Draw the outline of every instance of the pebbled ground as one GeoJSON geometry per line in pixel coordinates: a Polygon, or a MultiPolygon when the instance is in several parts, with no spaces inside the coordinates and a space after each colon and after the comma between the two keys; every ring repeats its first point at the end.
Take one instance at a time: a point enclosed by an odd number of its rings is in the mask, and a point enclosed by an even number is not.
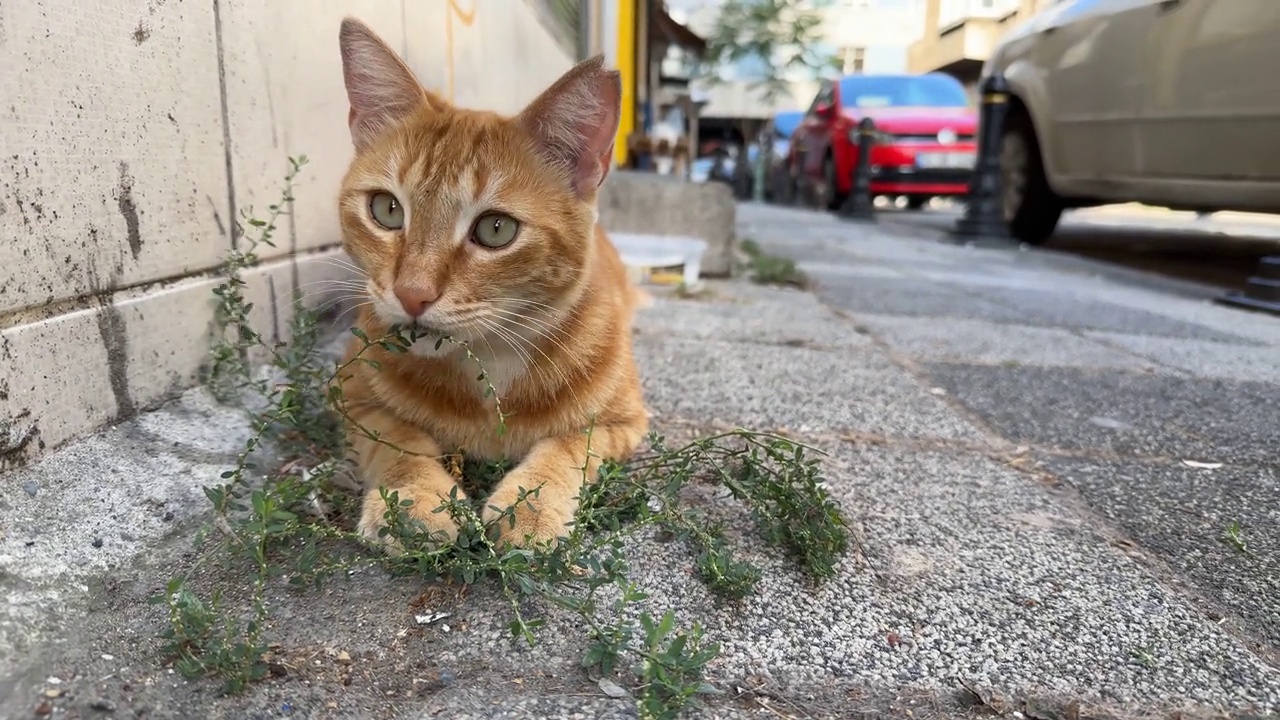
{"type": "MultiPolygon", "coordinates": [[[[1274,451],[1280,446],[1280,320],[1214,305],[1183,286],[1130,282],[1041,252],[965,248],[889,228],[841,223],[826,216],[747,205],[739,208],[739,232],[774,253],[796,257],[817,283],[813,293],[718,281],[698,300],[663,296],[637,320],[636,345],[655,425],[674,434],[734,425],[786,431],[825,449],[827,482],[855,530],[856,546],[832,581],[815,589],[744,529],[742,543],[767,572],[757,595],[738,606],[718,606],[691,574],[688,553],[649,534],[628,547],[635,580],[651,592],[651,606],[703,624],[723,649],[708,678],[719,689],[692,718],[961,717],[982,709],[1040,717],[1087,717],[1262,717],[1280,712],[1280,484],[1274,451]],[[1220,539],[1232,522],[1239,522],[1247,553],[1220,539]]],[[[157,660],[163,610],[146,602],[174,572],[199,561],[189,539],[206,505],[200,486],[215,480],[248,435],[241,418],[195,389],[164,408],[60,449],[39,462],[0,477],[0,717],[304,718],[636,718],[631,702],[607,697],[577,668],[585,634],[553,608],[539,608],[551,626],[534,649],[510,644],[506,603],[483,582],[466,594],[365,569],[317,590],[272,592],[270,636],[281,671],[237,697],[221,697],[213,683],[185,681],[157,660]],[[422,627],[412,617],[426,609],[452,612],[448,622],[422,627]]],[[[245,579],[233,566],[211,576],[242,591],[245,579]]]]}

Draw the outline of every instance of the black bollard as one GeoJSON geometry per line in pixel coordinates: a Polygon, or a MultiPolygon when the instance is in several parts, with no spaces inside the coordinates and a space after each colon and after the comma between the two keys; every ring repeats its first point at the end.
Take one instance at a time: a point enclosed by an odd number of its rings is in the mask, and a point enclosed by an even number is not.
{"type": "Polygon", "coordinates": [[[1280,315],[1280,255],[1261,257],[1256,275],[1249,277],[1243,291],[1228,293],[1216,299],[1221,303],[1280,315]]]}
{"type": "Polygon", "coordinates": [[[977,155],[974,172],[970,180],[964,215],[957,222],[951,234],[959,241],[980,238],[1008,241],[1009,233],[1003,218],[1000,155],[1005,118],[1007,113],[1009,92],[1008,84],[1001,74],[987,76],[981,87],[981,104],[979,112],[977,155]]]}
{"type": "Polygon", "coordinates": [[[863,118],[859,123],[857,129],[858,139],[856,160],[853,177],[853,185],[850,195],[840,207],[839,214],[844,219],[866,222],[874,222],[876,217],[871,189],[871,152],[874,144],[875,124],[871,118],[863,118]]]}

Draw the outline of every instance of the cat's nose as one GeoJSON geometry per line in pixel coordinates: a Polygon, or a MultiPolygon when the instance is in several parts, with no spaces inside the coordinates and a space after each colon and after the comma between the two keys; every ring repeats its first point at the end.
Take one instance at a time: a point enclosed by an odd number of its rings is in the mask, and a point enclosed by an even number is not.
{"type": "Polygon", "coordinates": [[[439,292],[433,285],[395,283],[394,293],[405,311],[412,317],[416,318],[422,315],[439,297],[439,292]]]}

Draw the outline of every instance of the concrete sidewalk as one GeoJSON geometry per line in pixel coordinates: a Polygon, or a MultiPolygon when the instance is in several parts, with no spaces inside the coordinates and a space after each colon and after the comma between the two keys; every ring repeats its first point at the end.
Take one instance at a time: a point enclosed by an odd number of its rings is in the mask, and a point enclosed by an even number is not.
{"type": "MultiPolygon", "coordinates": [[[[701,299],[662,298],[640,316],[635,343],[656,428],[678,434],[736,425],[788,432],[827,451],[826,476],[858,539],[836,578],[813,591],[784,559],[745,533],[741,541],[766,573],[757,593],[739,607],[719,608],[690,571],[689,553],[648,534],[629,549],[633,578],[651,594],[651,606],[703,624],[723,649],[707,679],[727,694],[708,697],[699,716],[717,718],[953,717],[991,709],[1034,718],[1117,717],[1260,717],[1280,711],[1280,469],[1280,320],[1212,305],[1184,289],[1130,285],[1046,253],[969,249],[909,238],[815,214],[749,206],[739,207],[739,235],[799,261],[818,283],[815,293],[716,282],[701,299]],[[1221,539],[1232,521],[1247,552],[1221,539]]],[[[189,533],[206,504],[200,486],[215,481],[248,436],[240,417],[194,390],[167,407],[61,449],[35,465],[0,476],[0,717],[206,717],[635,718],[632,703],[607,697],[578,668],[585,640],[568,615],[538,607],[548,623],[534,649],[510,643],[508,605],[488,583],[464,597],[368,569],[318,590],[273,593],[270,637],[290,668],[236,698],[217,697],[215,683],[189,683],[158,663],[164,609],[145,603],[173,573],[195,562],[189,533]],[[450,631],[413,622],[423,608],[453,612],[450,631]]]]}

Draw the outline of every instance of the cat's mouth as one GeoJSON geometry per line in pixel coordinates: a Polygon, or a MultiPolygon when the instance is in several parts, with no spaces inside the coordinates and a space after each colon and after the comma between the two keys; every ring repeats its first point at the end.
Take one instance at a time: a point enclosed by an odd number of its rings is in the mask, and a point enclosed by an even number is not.
{"type": "Polygon", "coordinates": [[[416,320],[412,320],[406,323],[397,323],[390,328],[391,334],[401,334],[412,342],[432,340],[438,340],[449,337],[451,334],[448,330],[416,320]]]}

